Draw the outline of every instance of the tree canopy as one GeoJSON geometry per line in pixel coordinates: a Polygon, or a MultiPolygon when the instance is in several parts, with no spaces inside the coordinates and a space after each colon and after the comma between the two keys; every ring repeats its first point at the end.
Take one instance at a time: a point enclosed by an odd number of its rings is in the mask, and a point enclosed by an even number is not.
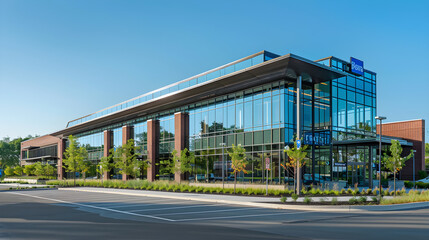
{"type": "Polygon", "coordinates": [[[0,168],[3,169],[7,167],[5,166],[11,166],[11,167],[19,165],[20,153],[21,142],[28,140],[32,138],[34,138],[30,135],[24,138],[19,137],[12,140],[9,138],[3,138],[3,140],[0,140],[0,168]]]}

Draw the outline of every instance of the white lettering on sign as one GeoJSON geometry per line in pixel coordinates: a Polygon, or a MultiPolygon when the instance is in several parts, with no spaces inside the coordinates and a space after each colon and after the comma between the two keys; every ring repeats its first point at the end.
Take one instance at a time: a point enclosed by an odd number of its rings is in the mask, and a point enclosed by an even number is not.
{"type": "Polygon", "coordinates": [[[363,66],[359,65],[358,65],[354,62],[352,62],[351,67],[352,65],[352,70],[358,71],[359,72],[363,72],[363,66]]]}

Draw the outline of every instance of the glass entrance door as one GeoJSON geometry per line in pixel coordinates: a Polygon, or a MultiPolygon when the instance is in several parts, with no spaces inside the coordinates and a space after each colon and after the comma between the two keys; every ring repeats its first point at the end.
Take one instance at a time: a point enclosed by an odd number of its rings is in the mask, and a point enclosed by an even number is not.
{"type": "Polygon", "coordinates": [[[355,187],[357,183],[357,186],[364,186],[365,180],[365,170],[364,163],[354,162],[349,162],[347,166],[347,180],[349,187],[355,187]]]}

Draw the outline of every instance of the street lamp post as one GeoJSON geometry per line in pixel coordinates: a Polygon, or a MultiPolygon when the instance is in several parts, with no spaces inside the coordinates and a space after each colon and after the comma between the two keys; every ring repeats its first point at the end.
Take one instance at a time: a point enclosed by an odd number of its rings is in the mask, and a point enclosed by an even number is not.
{"type": "Polygon", "coordinates": [[[224,143],[220,143],[220,145],[222,148],[222,187],[224,190],[224,181],[225,175],[224,177],[225,173],[224,175],[225,172],[224,167],[225,164],[224,159],[224,148],[226,144],[224,143]]]}
{"type": "Polygon", "coordinates": [[[412,150],[413,154],[413,187],[415,190],[415,156],[416,150],[412,150]]]}
{"type": "Polygon", "coordinates": [[[381,158],[382,138],[382,120],[385,120],[386,118],[387,117],[380,116],[376,116],[375,119],[380,120],[380,126],[379,143],[379,193],[381,197],[381,158]]]}

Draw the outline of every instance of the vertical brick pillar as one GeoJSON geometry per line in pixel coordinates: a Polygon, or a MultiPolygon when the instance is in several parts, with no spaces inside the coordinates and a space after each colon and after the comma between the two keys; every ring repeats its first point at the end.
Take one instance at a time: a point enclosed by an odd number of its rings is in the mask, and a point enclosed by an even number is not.
{"type": "MultiPolygon", "coordinates": [[[[189,127],[189,117],[187,113],[177,112],[179,113],[175,113],[174,117],[175,135],[175,149],[180,155],[180,151],[188,147],[189,127]]],[[[180,173],[176,173],[175,176],[175,181],[178,182],[182,179],[183,180],[184,179],[184,175],[180,173]]]]}
{"type": "Polygon", "coordinates": [[[147,149],[148,153],[147,157],[150,162],[150,164],[147,170],[147,180],[151,182],[155,180],[156,176],[156,175],[159,171],[159,167],[155,165],[158,161],[159,155],[159,133],[160,129],[159,120],[153,120],[151,119],[147,121],[147,149]]]}
{"type": "MultiPolygon", "coordinates": [[[[110,130],[105,130],[104,133],[104,151],[103,155],[104,157],[108,157],[109,155],[109,151],[112,147],[112,131],[110,130]]],[[[104,171],[103,178],[103,180],[107,180],[110,179],[110,172],[104,171]]]]}
{"type": "MultiPolygon", "coordinates": [[[[132,133],[133,128],[130,126],[123,126],[122,129],[122,146],[126,145],[128,140],[132,138],[133,138],[133,131],[132,133]]],[[[128,180],[129,176],[125,174],[122,174],[122,179],[124,180],[128,180]]]]}
{"type": "Polygon", "coordinates": [[[57,170],[58,180],[62,180],[65,176],[65,170],[63,167],[63,158],[66,146],[66,139],[60,138],[60,141],[58,142],[57,149],[57,158],[58,156],[57,165],[57,170]]]}

